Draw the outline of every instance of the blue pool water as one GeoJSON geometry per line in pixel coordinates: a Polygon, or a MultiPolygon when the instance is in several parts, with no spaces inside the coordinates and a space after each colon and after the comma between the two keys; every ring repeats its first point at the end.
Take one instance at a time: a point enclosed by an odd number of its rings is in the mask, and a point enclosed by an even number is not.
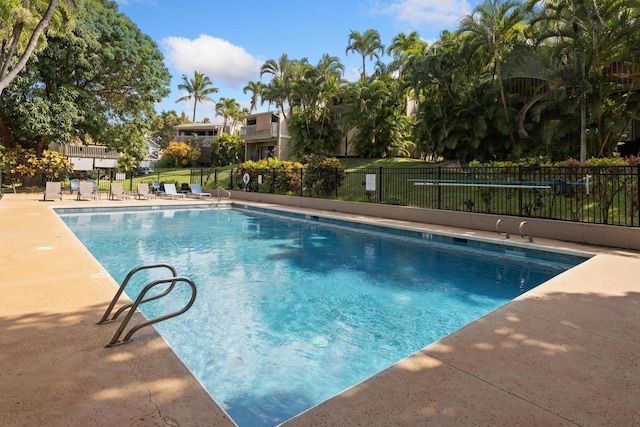
{"type": "MultiPolygon", "coordinates": [[[[292,215],[277,216],[261,210],[246,209],[234,210],[185,209],[78,213],[60,213],[63,220],[119,284],[135,266],[158,263],[173,264],[179,275],[193,279],[199,291],[194,306],[184,315],[155,325],[171,346],[239,426],[273,426],[342,391],[502,305],[517,296],[584,260],[577,257],[552,255],[407,231],[384,232],[372,226],[351,227],[333,220],[292,215]]],[[[150,318],[179,307],[189,298],[186,286],[179,298],[165,298],[143,305],[142,312],[150,318]]],[[[157,272],[141,274],[127,292],[132,299],[149,280],[160,278],[157,272]]]]}

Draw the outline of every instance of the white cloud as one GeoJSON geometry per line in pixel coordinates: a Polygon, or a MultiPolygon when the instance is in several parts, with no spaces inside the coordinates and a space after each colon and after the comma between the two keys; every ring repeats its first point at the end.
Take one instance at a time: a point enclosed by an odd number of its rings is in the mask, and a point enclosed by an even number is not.
{"type": "Polygon", "coordinates": [[[391,4],[387,5],[378,4],[378,11],[385,14],[392,15],[397,21],[409,23],[412,27],[421,27],[433,24],[440,26],[455,26],[460,18],[471,13],[471,8],[468,0],[394,0],[391,4]]]}
{"type": "Polygon", "coordinates": [[[170,37],[162,39],[161,44],[168,65],[183,74],[190,76],[197,70],[210,78],[215,86],[217,82],[223,82],[227,86],[238,89],[245,86],[248,81],[256,79],[259,75],[259,71],[263,61],[249,54],[244,48],[236,46],[225,40],[204,34],[193,40],[181,37],[170,37]]]}

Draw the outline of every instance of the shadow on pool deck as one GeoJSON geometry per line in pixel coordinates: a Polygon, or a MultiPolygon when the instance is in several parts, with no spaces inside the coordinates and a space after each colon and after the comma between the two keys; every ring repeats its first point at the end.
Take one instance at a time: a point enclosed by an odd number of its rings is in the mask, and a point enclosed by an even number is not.
{"type": "MultiPolygon", "coordinates": [[[[372,426],[459,425],[623,425],[640,425],[640,288],[637,277],[640,259],[634,251],[584,247],[546,240],[546,244],[590,250],[599,255],[532,290],[512,302],[339,395],[286,422],[285,426],[352,425],[372,426]]],[[[56,205],[71,207],[204,203],[198,202],[148,200],[45,203],[35,201],[39,195],[6,195],[0,202],[0,261],[1,281],[0,338],[0,426],[136,425],[227,426],[234,425],[152,328],[143,328],[129,345],[105,349],[117,325],[95,325],[118,286],[49,207],[56,205]]]]}

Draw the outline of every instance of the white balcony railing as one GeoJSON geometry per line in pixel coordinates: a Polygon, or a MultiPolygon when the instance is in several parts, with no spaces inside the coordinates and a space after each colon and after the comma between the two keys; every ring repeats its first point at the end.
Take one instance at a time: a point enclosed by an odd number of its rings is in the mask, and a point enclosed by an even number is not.
{"type": "Polygon", "coordinates": [[[57,150],[68,157],[103,158],[119,159],[120,155],[117,151],[107,147],[101,146],[88,146],[66,145],[61,145],[57,147],[57,150]]]}
{"type": "Polygon", "coordinates": [[[245,140],[250,140],[268,138],[278,138],[278,123],[272,123],[269,129],[260,130],[256,129],[256,126],[254,125],[242,127],[240,133],[241,138],[245,140]]]}

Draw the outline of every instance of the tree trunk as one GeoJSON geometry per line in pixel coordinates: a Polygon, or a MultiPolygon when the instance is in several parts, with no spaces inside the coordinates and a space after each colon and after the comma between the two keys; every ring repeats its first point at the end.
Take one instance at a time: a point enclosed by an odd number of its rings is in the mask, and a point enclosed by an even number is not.
{"type": "MultiPolygon", "coordinates": [[[[17,63],[12,70],[5,75],[0,76],[0,94],[24,67],[35,48],[41,34],[49,23],[59,0],[51,0],[45,13],[35,28],[24,52],[17,63]]],[[[6,58],[7,61],[11,61],[11,58],[6,58]]]]}
{"type": "Polygon", "coordinates": [[[0,114],[0,142],[3,146],[7,148],[12,149],[16,148],[17,144],[14,136],[10,129],[7,125],[2,116],[0,114]]]}

